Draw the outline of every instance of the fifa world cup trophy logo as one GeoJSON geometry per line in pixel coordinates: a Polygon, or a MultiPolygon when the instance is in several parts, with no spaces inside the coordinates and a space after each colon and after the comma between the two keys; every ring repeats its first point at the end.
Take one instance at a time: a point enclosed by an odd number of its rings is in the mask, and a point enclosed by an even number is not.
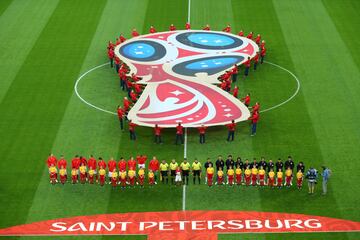
{"type": "Polygon", "coordinates": [[[215,85],[220,83],[217,78],[236,64],[241,64],[249,57],[254,57],[259,47],[251,40],[231,34],[222,32],[195,30],[182,30],[145,35],[133,38],[116,47],[115,54],[129,66],[131,72],[142,78],[138,83],[146,85],[143,93],[128,114],[128,118],[137,124],[145,126],[153,126],[157,124],[163,127],[174,127],[179,123],[186,127],[197,127],[203,124],[207,126],[224,125],[233,120],[237,122],[247,120],[250,114],[246,106],[230,94],[215,85]]]}

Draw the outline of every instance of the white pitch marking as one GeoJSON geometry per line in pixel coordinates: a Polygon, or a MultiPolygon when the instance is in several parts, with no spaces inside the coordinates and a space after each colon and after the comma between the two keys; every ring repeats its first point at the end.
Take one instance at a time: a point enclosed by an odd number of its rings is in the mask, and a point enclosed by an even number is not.
{"type": "MultiPolygon", "coordinates": [[[[186,184],[183,185],[182,203],[182,210],[185,211],[186,209],[186,184]]],[[[187,128],[185,128],[184,139],[184,158],[187,158],[187,128]]],[[[184,182],[184,179],[183,180],[184,182]]]]}

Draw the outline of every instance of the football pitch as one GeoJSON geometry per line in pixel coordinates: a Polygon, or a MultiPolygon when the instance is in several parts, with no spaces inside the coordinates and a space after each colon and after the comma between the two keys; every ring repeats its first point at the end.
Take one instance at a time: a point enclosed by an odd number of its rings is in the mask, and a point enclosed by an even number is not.
{"type": "MultiPolygon", "coordinates": [[[[174,211],[189,210],[228,210],[293,213],[360,221],[360,193],[358,168],[360,152],[360,100],[360,33],[360,1],[354,0],[167,0],[0,0],[0,7],[0,215],[0,228],[46,220],[70,217],[112,213],[174,211]],[[113,41],[122,33],[129,39],[132,28],[136,28],[140,33],[147,34],[152,24],[159,31],[168,31],[171,22],[180,30],[189,20],[193,29],[201,29],[208,23],[212,30],[221,31],[227,24],[231,25],[233,34],[240,31],[260,33],[267,46],[266,61],[255,73],[252,69],[246,81],[242,79],[244,68],[240,69],[238,83],[240,97],[251,93],[253,103],[259,101],[263,110],[256,135],[251,138],[249,122],[238,123],[234,142],[226,142],[227,129],[223,127],[211,127],[207,130],[206,144],[199,145],[198,129],[188,128],[184,145],[175,145],[175,129],[163,129],[163,145],[153,143],[153,128],[136,127],[137,141],[130,141],[127,129],[120,131],[118,117],[90,106],[80,100],[74,89],[75,84],[81,75],[93,69],[78,82],[77,91],[86,101],[110,112],[115,112],[126,93],[120,90],[118,76],[107,64],[106,46],[109,40],[113,41]],[[268,160],[285,159],[290,154],[296,163],[303,161],[307,169],[312,166],[318,169],[324,165],[332,170],[327,196],[321,196],[321,184],[316,185],[315,195],[309,195],[305,183],[302,190],[293,188],[274,189],[266,188],[193,185],[191,180],[187,187],[178,187],[159,184],[151,188],[113,189],[109,186],[82,184],[50,185],[45,161],[50,151],[59,157],[62,153],[69,162],[76,153],[87,157],[91,154],[105,159],[135,156],[141,154],[169,161],[174,158],[179,162],[186,156],[192,162],[196,157],[203,164],[209,156],[214,163],[218,155],[241,156],[242,160],[264,157],[268,160]]],[[[311,233],[219,234],[218,239],[360,239],[360,232],[311,233]]],[[[146,239],[146,236],[45,236],[41,237],[7,237],[3,239],[146,239]]]]}

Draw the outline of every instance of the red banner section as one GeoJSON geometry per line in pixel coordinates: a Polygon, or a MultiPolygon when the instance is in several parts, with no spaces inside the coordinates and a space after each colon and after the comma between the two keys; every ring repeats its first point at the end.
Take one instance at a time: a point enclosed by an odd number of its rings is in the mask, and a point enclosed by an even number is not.
{"type": "Polygon", "coordinates": [[[296,214],[264,212],[240,211],[173,211],[171,212],[143,212],[116,214],[108,214],[67,218],[37,222],[34,223],[15,226],[0,230],[0,236],[21,236],[54,235],[148,235],[149,239],[160,239],[164,240],[171,239],[217,239],[217,234],[226,233],[264,233],[287,232],[341,232],[360,231],[360,222],[325,217],[296,214]]]}

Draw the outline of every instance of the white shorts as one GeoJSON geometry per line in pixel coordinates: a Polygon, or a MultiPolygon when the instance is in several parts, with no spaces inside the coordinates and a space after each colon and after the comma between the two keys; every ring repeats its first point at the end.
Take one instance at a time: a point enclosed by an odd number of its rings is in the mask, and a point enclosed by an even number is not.
{"type": "Polygon", "coordinates": [[[110,177],[112,177],[112,172],[108,172],[108,177],[112,178],[110,177]]]}
{"type": "Polygon", "coordinates": [[[138,164],[138,168],[140,169],[141,168],[145,169],[145,164],[138,164]]]}
{"type": "Polygon", "coordinates": [[[181,182],[182,181],[181,176],[182,175],[176,175],[175,178],[175,182],[181,182]]]}

